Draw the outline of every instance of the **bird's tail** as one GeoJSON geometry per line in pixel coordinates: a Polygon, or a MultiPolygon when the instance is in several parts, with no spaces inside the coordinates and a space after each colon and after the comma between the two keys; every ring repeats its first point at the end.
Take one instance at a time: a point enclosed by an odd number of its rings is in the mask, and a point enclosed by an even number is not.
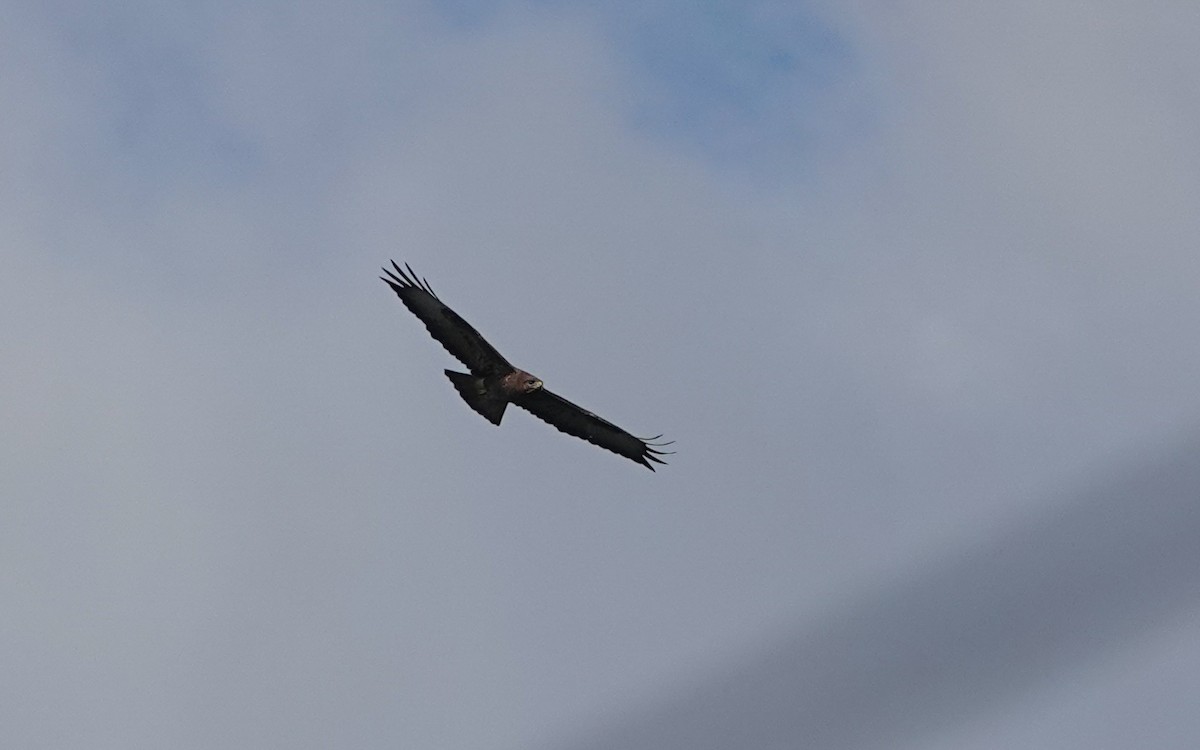
{"type": "Polygon", "coordinates": [[[500,424],[507,405],[507,401],[494,395],[487,389],[483,378],[455,371],[445,370],[446,375],[463,398],[470,407],[489,421],[496,425],[500,424]]]}

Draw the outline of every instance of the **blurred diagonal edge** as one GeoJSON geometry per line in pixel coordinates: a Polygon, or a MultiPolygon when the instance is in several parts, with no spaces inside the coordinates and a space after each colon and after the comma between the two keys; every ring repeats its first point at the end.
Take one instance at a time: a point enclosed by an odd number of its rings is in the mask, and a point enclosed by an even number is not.
{"type": "Polygon", "coordinates": [[[1051,504],[1049,512],[925,568],[909,579],[764,650],[759,656],[642,712],[628,722],[558,747],[568,750],[603,748],[682,750],[782,748],[848,749],[895,746],[970,718],[1114,649],[1200,601],[1200,434],[1194,434],[1158,456],[1051,504]]]}

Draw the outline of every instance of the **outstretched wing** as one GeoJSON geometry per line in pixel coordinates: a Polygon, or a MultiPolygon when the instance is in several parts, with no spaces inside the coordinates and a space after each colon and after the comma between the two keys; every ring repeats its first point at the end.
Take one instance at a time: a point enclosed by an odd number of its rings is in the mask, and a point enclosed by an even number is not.
{"type": "Polygon", "coordinates": [[[658,457],[669,453],[657,449],[671,443],[654,443],[661,435],[648,439],[638,438],[596,415],[543,388],[515,398],[512,402],[565,433],[575,436],[637,462],[654,471],[651,461],[660,464],[666,463],[658,457]]]}
{"type": "Polygon", "coordinates": [[[423,322],[431,335],[451,354],[465,365],[476,376],[487,376],[507,373],[514,368],[470,324],[438,299],[427,282],[417,276],[407,264],[403,270],[392,260],[395,273],[384,268],[385,277],[381,277],[395,292],[406,307],[423,322]]]}

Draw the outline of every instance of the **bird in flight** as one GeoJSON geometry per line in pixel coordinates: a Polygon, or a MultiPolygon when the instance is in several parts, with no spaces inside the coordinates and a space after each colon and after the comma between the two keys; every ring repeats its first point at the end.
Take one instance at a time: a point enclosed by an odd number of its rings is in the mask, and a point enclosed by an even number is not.
{"type": "Polygon", "coordinates": [[[540,379],[512,365],[466,321],[438,299],[426,280],[417,276],[407,264],[403,270],[392,260],[394,272],[386,268],[382,277],[409,310],[422,321],[434,339],[470,370],[470,374],[448,370],[444,371],[457,391],[471,408],[493,424],[500,425],[507,405],[513,403],[561,431],[628,458],[654,471],[653,463],[666,464],[660,457],[672,452],[660,450],[671,442],[658,442],[663,435],[645,439],[638,438],[591,412],[545,389],[540,379]]]}

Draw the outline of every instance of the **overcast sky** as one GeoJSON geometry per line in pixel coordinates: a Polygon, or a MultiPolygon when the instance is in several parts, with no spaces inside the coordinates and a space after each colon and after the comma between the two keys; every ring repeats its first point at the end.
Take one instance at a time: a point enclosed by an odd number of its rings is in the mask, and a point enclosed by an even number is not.
{"type": "Polygon", "coordinates": [[[0,254],[0,650],[0,745],[17,748],[397,748],[578,750],[596,748],[1193,749],[1200,740],[1200,388],[1200,12],[1194,2],[648,2],[636,4],[393,0],[0,2],[0,254]],[[466,408],[440,371],[455,364],[376,276],[390,257],[410,264],[507,356],[558,392],[639,435],[666,433],[679,452],[655,474],[513,410],[497,429],[466,408]]]}

